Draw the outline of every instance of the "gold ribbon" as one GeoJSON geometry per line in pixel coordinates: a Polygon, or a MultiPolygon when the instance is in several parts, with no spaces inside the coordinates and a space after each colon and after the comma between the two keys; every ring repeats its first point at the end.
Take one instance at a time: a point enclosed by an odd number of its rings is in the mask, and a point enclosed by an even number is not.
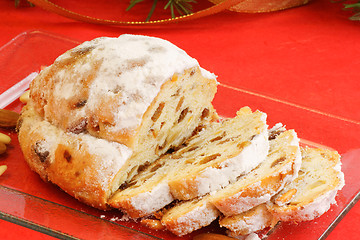
{"type": "Polygon", "coordinates": [[[236,5],[246,0],[225,0],[222,2],[208,8],[201,10],[197,12],[186,15],[173,18],[164,19],[160,20],[148,21],[120,21],[105,19],[97,18],[77,13],[64,8],[51,2],[47,0],[27,0],[30,2],[39,7],[43,8],[43,9],[74,20],[90,23],[109,25],[159,25],[171,23],[180,22],[187,20],[192,20],[217,13],[236,5]]]}

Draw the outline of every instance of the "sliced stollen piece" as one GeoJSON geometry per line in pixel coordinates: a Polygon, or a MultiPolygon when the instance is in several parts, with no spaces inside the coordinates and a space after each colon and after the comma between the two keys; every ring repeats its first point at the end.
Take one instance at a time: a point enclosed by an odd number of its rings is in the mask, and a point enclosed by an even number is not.
{"type": "Polygon", "coordinates": [[[133,151],[122,144],[101,139],[99,139],[87,134],[78,134],[68,133],[44,120],[34,110],[30,104],[24,107],[20,118],[18,124],[19,131],[18,136],[25,159],[33,171],[37,172],[43,180],[55,183],[66,192],[81,201],[91,206],[103,209],[108,209],[107,200],[111,194],[111,190],[116,173],[120,170],[125,161],[129,159],[133,151]]]}
{"type": "Polygon", "coordinates": [[[217,82],[214,75],[201,68],[196,60],[188,55],[182,50],[166,40],[152,37],[125,34],[117,38],[104,37],[85,42],[59,56],[53,64],[41,71],[39,75],[30,84],[30,97],[35,109],[45,120],[67,132],[76,134],[86,133],[96,137],[121,143],[132,149],[133,153],[131,160],[126,162],[122,171],[115,176],[119,185],[136,174],[138,167],[156,159],[170,148],[177,146],[187,139],[198,126],[205,124],[217,117],[211,103],[217,88],[217,82]]]}
{"type": "MultiPolygon", "coordinates": [[[[210,193],[202,198],[197,198],[177,204],[168,210],[164,215],[161,221],[165,227],[175,234],[181,236],[208,225],[220,215],[220,213],[212,202],[213,199],[223,197],[223,190],[218,190],[220,191],[210,193]]],[[[285,128],[280,124],[270,130],[270,150],[266,160],[260,164],[258,168],[247,174],[248,175],[254,174],[255,171],[259,177],[259,181],[268,180],[266,184],[274,186],[275,183],[270,181],[259,174],[259,167],[267,168],[274,163],[281,164],[275,161],[279,156],[287,156],[288,159],[281,160],[289,163],[283,163],[282,167],[278,166],[274,171],[267,170],[267,174],[277,176],[272,173],[276,171],[281,175],[281,172],[288,173],[289,179],[296,174],[288,172],[287,168],[293,168],[286,166],[295,164],[294,168],[298,168],[298,155],[300,152],[299,145],[299,141],[294,130],[285,131],[285,128]]],[[[272,216],[267,210],[265,204],[262,208],[246,211],[242,216],[238,214],[240,220],[244,216],[249,216],[248,224],[249,230],[267,226],[269,226],[268,223],[272,221],[272,216]],[[265,216],[256,215],[261,213],[265,216]]],[[[236,222],[236,217],[229,219],[222,216],[222,220],[226,226],[227,225],[234,222],[231,226],[240,228],[245,226],[246,222],[236,222]]],[[[236,182],[229,185],[224,189],[229,188],[233,190],[244,190],[241,188],[235,188],[244,185],[239,185],[238,182],[244,183],[244,176],[236,182]]],[[[263,184],[264,194],[270,192],[269,187],[263,184]]],[[[244,235],[251,233],[244,230],[244,235]]],[[[282,181],[280,185],[284,184],[282,181]]],[[[259,190],[256,192],[259,194],[259,190]]]]}
{"type": "Polygon", "coordinates": [[[262,230],[266,228],[271,226],[275,226],[278,221],[269,211],[267,208],[266,203],[263,203],[249,210],[237,215],[225,217],[222,217],[219,221],[220,226],[227,228],[231,232],[231,236],[245,235],[262,230]]]}
{"type": "MultiPolygon", "coordinates": [[[[22,114],[22,121],[29,123],[27,119],[35,124],[18,124],[19,142],[24,152],[25,157],[34,170],[57,185],[61,185],[62,189],[75,195],[87,195],[85,202],[90,202],[94,206],[103,206],[106,199],[125,182],[129,181],[140,169],[154,161],[170,149],[180,145],[202,126],[219,119],[211,103],[218,84],[214,75],[201,68],[196,60],[190,57],[182,50],[167,41],[151,37],[132,35],[122,35],[117,38],[99,38],[83,43],[58,57],[52,65],[46,68],[31,82],[30,91],[29,108],[25,108],[22,114]],[[52,171],[47,171],[48,163],[37,159],[28,147],[37,145],[41,135],[45,139],[50,138],[43,133],[42,124],[53,128],[55,137],[68,139],[65,145],[71,147],[67,142],[86,138],[95,145],[105,142],[110,144],[121,145],[125,152],[117,155],[131,155],[117,163],[117,167],[111,170],[116,174],[108,175],[106,171],[102,174],[102,166],[107,164],[108,158],[117,158],[112,151],[104,152],[102,158],[92,157],[93,149],[83,148],[84,154],[71,154],[71,162],[100,168],[88,171],[98,171],[100,179],[107,177],[108,185],[97,192],[99,201],[97,205],[91,183],[75,189],[71,180],[60,178],[66,176],[52,171]],[[40,137],[36,140],[32,135],[40,137]]],[[[67,158],[57,158],[57,164],[67,165],[67,158]]],[[[88,178],[85,173],[81,178],[88,178]]],[[[71,175],[73,170],[68,169],[71,175]]]]}
{"type": "Polygon", "coordinates": [[[248,174],[243,176],[236,182],[213,194],[211,201],[224,215],[229,216],[239,214],[252,208],[262,203],[269,201],[273,195],[277,193],[287,184],[296,178],[301,164],[301,157],[298,137],[294,130],[289,130],[284,132],[274,131],[272,135],[271,133],[269,138],[273,138],[273,134],[278,134],[274,139],[270,141],[270,148],[269,153],[265,161],[261,163],[258,167],[248,174]]]}
{"type": "Polygon", "coordinates": [[[215,206],[208,201],[210,194],[201,198],[197,198],[189,201],[184,201],[165,211],[165,213],[161,219],[161,223],[166,227],[166,229],[178,236],[182,236],[192,232],[196,230],[209,225],[220,216],[220,212],[216,208],[215,206]]]}
{"type": "Polygon", "coordinates": [[[108,203],[115,208],[119,208],[129,215],[133,218],[143,217],[152,213],[160,209],[170,203],[175,199],[183,199],[185,194],[185,198],[200,196],[225,186],[232,182],[240,175],[250,171],[265,159],[269,146],[267,134],[266,115],[258,111],[253,112],[247,107],[239,110],[236,117],[213,123],[208,125],[184,143],[184,146],[171,154],[165,155],[145,168],[128,183],[123,185],[113,196],[108,203]],[[177,177],[184,176],[183,182],[177,177]]]}
{"type": "Polygon", "coordinates": [[[307,220],[311,220],[326,212],[330,205],[334,200],[334,192],[340,190],[344,184],[343,174],[340,168],[340,157],[337,152],[328,150],[311,148],[302,148],[302,164],[298,177],[289,184],[280,192],[276,195],[268,202],[260,205],[252,209],[237,215],[224,217],[219,221],[220,225],[227,228],[231,231],[231,236],[245,235],[274,225],[278,220],[287,221],[294,221],[298,222],[307,220]],[[281,206],[277,205],[276,203],[281,204],[281,206]]]}
{"type": "Polygon", "coordinates": [[[302,221],[311,220],[325,213],[335,201],[335,197],[338,191],[341,190],[345,183],[344,180],[344,175],[341,170],[341,166],[340,155],[335,151],[323,149],[306,147],[302,149],[302,164],[298,178],[288,185],[274,197],[275,204],[270,204],[269,209],[275,217],[282,221],[293,221],[297,222],[302,221]]]}

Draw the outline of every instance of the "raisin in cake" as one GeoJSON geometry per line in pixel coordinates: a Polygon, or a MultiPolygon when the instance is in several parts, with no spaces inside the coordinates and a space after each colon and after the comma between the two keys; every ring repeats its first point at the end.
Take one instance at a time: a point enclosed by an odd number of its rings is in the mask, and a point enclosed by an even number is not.
{"type": "Polygon", "coordinates": [[[184,146],[171,154],[165,155],[146,168],[136,176],[122,189],[116,192],[109,202],[114,208],[119,208],[134,218],[142,217],[150,214],[167,205],[175,199],[181,200],[194,198],[219,189],[236,180],[239,175],[249,172],[265,159],[269,147],[266,120],[266,114],[259,111],[252,112],[247,106],[238,111],[237,116],[231,119],[227,119],[207,125],[207,126],[185,142],[184,146]]]}
{"type": "MultiPolygon", "coordinates": [[[[24,110],[22,119],[32,116],[37,116],[32,121],[44,121],[57,128],[58,136],[54,134],[53,138],[66,136],[65,139],[73,137],[77,140],[81,135],[92,136],[95,141],[101,139],[112,144],[121,144],[126,154],[120,154],[129,157],[117,163],[121,166],[111,178],[109,189],[98,189],[108,192],[107,197],[122,184],[132,178],[138,171],[139,167],[150,163],[170,149],[179,146],[199,128],[218,118],[211,103],[217,88],[215,76],[200,67],[197,61],[189,56],[182,50],[167,41],[151,37],[132,35],[122,35],[117,38],[98,38],[81,44],[58,57],[52,65],[42,70],[30,85],[29,109],[24,110]],[[26,110],[32,111],[27,115],[26,110]]],[[[48,178],[50,173],[46,173],[46,169],[53,163],[51,159],[45,164],[38,157],[23,147],[25,157],[35,170],[44,169],[39,174],[47,174],[42,178],[48,178]]],[[[34,135],[39,130],[29,125],[24,129],[20,123],[19,128],[21,146],[34,146],[38,144],[29,136],[30,132],[34,135]]],[[[52,180],[56,185],[61,181],[63,190],[71,189],[73,182],[67,179],[57,180],[52,180]]],[[[101,168],[106,158],[102,158],[92,164],[92,168],[101,168]]],[[[77,159],[76,154],[72,154],[72,165],[80,164],[87,159],[77,159]]],[[[80,175],[73,179],[83,181],[87,176],[80,175]]],[[[107,174],[99,174],[97,178],[109,178],[107,174]]],[[[87,190],[85,185],[81,191],[84,196],[87,190]]],[[[98,171],[88,169],[85,171],[98,171]]]]}

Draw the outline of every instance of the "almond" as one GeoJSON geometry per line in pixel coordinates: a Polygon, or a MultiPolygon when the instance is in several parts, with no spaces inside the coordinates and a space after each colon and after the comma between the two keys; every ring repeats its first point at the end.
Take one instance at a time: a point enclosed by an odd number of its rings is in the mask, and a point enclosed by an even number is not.
{"type": "Polygon", "coordinates": [[[144,219],[139,222],[142,224],[142,225],[154,230],[163,230],[165,228],[162,224],[160,220],[154,219],[144,219]]]}
{"type": "Polygon", "coordinates": [[[4,143],[5,144],[10,144],[11,140],[11,138],[7,135],[0,132],[0,142],[4,143]]]}
{"type": "Polygon", "coordinates": [[[0,176],[7,170],[7,166],[5,165],[1,165],[0,168],[0,176]]]}
{"type": "Polygon", "coordinates": [[[9,128],[11,128],[16,127],[17,121],[20,115],[17,113],[13,111],[2,109],[0,109],[0,127],[9,128]]]}
{"type": "Polygon", "coordinates": [[[23,103],[25,104],[29,101],[30,97],[30,90],[25,91],[20,97],[19,100],[23,103]]]}
{"type": "Polygon", "coordinates": [[[224,235],[212,233],[202,233],[204,234],[200,234],[194,237],[193,240],[232,240],[235,239],[224,235]]]}

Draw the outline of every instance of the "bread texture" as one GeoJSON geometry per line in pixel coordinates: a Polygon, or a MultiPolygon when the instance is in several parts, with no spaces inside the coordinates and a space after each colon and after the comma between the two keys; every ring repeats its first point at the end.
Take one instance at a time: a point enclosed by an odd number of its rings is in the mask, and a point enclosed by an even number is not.
{"type": "Polygon", "coordinates": [[[210,201],[225,215],[228,216],[239,214],[252,208],[260,204],[268,201],[287,184],[297,177],[301,162],[301,157],[298,137],[294,130],[289,130],[284,132],[280,132],[276,131],[277,136],[270,141],[270,148],[269,153],[265,161],[260,164],[257,168],[248,174],[243,176],[237,181],[214,194],[210,201]]]}
{"type": "MultiPolygon", "coordinates": [[[[95,142],[102,141],[113,144],[121,144],[128,158],[122,160],[118,168],[111,170],[116,173],[105,181],[112,183],[105,189],[107,193],[96,205],[96,199],[91,200],[93,206],[103,206],[105,199],[136,174],[142,166],[150,164],[171,148],[176,148],[192,135],[197,128],[219,119],[211,103],[217,88],[217,82],[214,75],[201,68],[196,60],[187,55],[184,51],[167,41],[157,38],[134,35],[122,35],[117,38],[99,38],[83,43],[58,57],[53,64],[46,68],[31,82],[29,108],[24,109],[22,119],[27,122],[27,116],[37,116],[28,120],[38,122],[54,129],[53,138],[66,138],[70,140],[87,137],[95,142]]],[[[56,172],[46,172],[42,162],[36,161],[31,164],[33,169],[46,177],[66,191],[75,193],[71,181],[50,175],[56,172]],[[65,181],[69,182],[67,187],[65,181]]],[[[20,144],[28,146],[37,144],[28,133],[43,135],[38,128],[19,124],[20,144]]],[[[83,155],[72,154],[73,163],[86,160],[93,152],[85,150],[83,155]]],[[[109,156],[102,157],[90,164],[94,168],[99,167],[98,172],[113,152],[108,152],[109,156]]],[[[24,151],[25,158],[30,162],[34,159],[29,151],[24,151]]],[[[80,194],[92,194],[85,183],[80,194]]],[[[110,177],[105,173],[97,177],[106,178],[110,177]]]]}
{"type": "Polygon", "coordinates": [[[302,151],[302,166],[298,177],[284,188],[280,193],[275,196],[273,202],[276,204],[270,204],[269,209],[276,218],[282,221],[294,221],[296,222],[312,220],[320,216],[328,210],[332,204],[336,203],[335,198],[338,191],[341,190],[345,183],[344,176],[341,170],[341,166],[340,155],[335,151],[325,149],[305,147],[302,151]]]}
{"type": "Polygon", "coordinates": [[[247,234],[252,233],[251,229],[270,226],[267,223],[272,221],[272,215],[267,210],[265,205],[265,211],[263,208],[251,210],[248,210],[267,201],[293,179],[297,176],[301,162],[299,142],[296,133],[292,130],[284,131],[286,130],[280,125],[270,131],[270,149],[266,158],[258,167],[241,177],[236,181],[226,186],[220,190],[212,192],[201,198],[197,198],[179,203],[168,210],[164,215],[161,221],[170,231],[179,236],[185,233],[189,233],[201,227],[209,225],[213,221],[219,216],[221,216],[220,225],[228,226],[232,230],[237,228],[244,227],[241,233],[247,234]],[[240,197],[235,193],[241,193],[245,191],[250,191],[254,194],[251,196],[257,200],[250,200],[246,197],[240,197]],[[219,212],[227,208],[227,213],[232,212],[236,212],[233,215],[237,214],[234,218],[225,216],[219,212]],[[221,199],[224,199],[223,204],[228,203],[228,208],[223,205],[219,208],[215,203],[221,199]],[[238,220],[239,216],[246,216],[250,219],[246,222],[238,220]],[[247,233],[244,226],[248,224],[247,233]],[[243,214],[238,214],[238,212],[246,212],[243,214]],[[277,160],[283,158],[280,162],[277,160]]]}
{"type": "Polygon", "coordinates": [[[239,236],[244,235],[261,230],[265,228],[274,226],[279,221],[292,221],[297,222],[313,220],[326,212],[335,201],[336,194],[344,185],[344,177],[341,171],[339,154],[335,151],[317,148],[312,148],[306,147],[301,149],[302,155],[302,165],[298,177],[288,184],[276,195],[270,201],[257,206],[248,211],[232,216],[222,217],[218,224],[227,228],[231,232],[231,236],[239,236]]]}
{"type": "Polygon", "coordinates": [[[185,235],[210,224],[220,216],[220,212],[216,208],[215,206],[208,201],[209,195],[202,198],[198,198],[188,201],[184,201],[178,204],[174,207],[165,212],[164,216],[161,218],[161,222],[166,228],[168,230],[178,236],[182,236],[185,235]]]}
{"type": "Polygon", "coordinates": [[[231,119],[226,119],[219,122],[215,122],[210,124],[186,141],[181,148],[174,152],[163,156],[150,165],[137,175],[125,186],[114,194],[110,201],[111,206],[122,210],[132,217],[135,218],[146,216],[156,211],[170,203],[174,200],[184,200],[191,199],[202,196],[212,191],[215,191],[235,181],[237,177],[250,171],[265,159],[269,146],[267,134],[266,114],[258,111],[252,112],[250,108],[244,107],[238,111],[237,116],[231,119]]]}
{"type": "Polygon", "coordinates": [[[220,226],[227,228],[231,232],[233,236],[243,235],[247,235],[251,233],[259,231],[271,226],[273,226],[277,223],[277,219],[273,216],[267,208],[266,203],[263,203],[247,211],[240,214],[235,215],[226,217],[222,217],[219,221],[220,226]]]}

